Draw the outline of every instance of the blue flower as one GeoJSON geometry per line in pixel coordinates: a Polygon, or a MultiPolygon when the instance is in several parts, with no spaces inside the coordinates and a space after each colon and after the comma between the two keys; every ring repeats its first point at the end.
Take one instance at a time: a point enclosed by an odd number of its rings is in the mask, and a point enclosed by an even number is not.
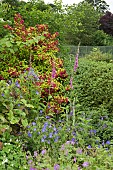
{"type": "Polygon", "coordinates": [[[39,95],[39,93],[40,92],[36,91],[36,94],[39,95]]]}
{"type": "Polygon", "coordinates": [[[59,138],[59,136],[56,136],[55,140],[53,141],[56,142],[57,142],[59,138]]]}
{"type": "Polygon", "coordinates": [[[36,123],[34,122],[31,123],[33,124],[31,125],[36,126],[36,123]]]}
{"type": "Polygon", "coordinates": [[[88,149],[92,148],[91,145],[88,145],[88,149]]]}
{"type": "Polygon", "coordinates": [[[34,132],[35,131],[38,129],[34,128],[34,132]]]}
{"type": "Polygon", "coordinates": [[[46,119],[50,119],[50,116],[46,116],[46,119]]]}
{"type": "Polygon", "coordinates": [[[42,130],[42,132],[45,132],[46,131],[46,127],[43,127],[42,130]]]}
{"type": "Polygon", "coordinates": [[[32,135],[29,130],[28,135],[28,137],[32,137],[32,135]]]}
{"type": "Polygon", "coordinates": [[[2,98],[4,95],[4,93],[2,93],[2,98]]]}
{"type": "Polygon", "coordinates": [[[40,111],[41,115],[43,112],[41,109],[40,111]]]}
{"type": "Polygon", "coordinates": [[[41,142],[45,142],[44,137],[43,139],[42,137],[41,142]]]}
{"type": "Polygon", "coordinates": [[[49,138],[52,138],[53,134],[52,131],[49,135],[49,138]]]}
{"type": "Polygon", "coordinates": [[[91,134],[96,134],[96,130],[92,130],[91,128],[90,133],[91,134]]]}
{"type": "Polygon", "coordinates": [[[20,88],[20,85],[18,81],[15,82],[16,87],[20,88]]]}
{"type": "Polygon", "coordinates": [[[110,145],[110,141],[106,141],[106,144],[109,145],[110,145]]]}
{"type": "Polygon", "coordinates": [[[45,135],[43,137],[45,140],[47,136],[45,135]]]}

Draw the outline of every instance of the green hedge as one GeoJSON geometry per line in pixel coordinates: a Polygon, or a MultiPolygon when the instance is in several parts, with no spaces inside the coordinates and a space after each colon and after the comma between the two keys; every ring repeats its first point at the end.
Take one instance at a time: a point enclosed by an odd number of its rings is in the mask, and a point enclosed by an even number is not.
{"type": "Polygon", "coordinates": [[[101,61],[99,62],[89,60],[85,58],[81,58],[80,60],[79,58],[79,67],[77,71],[76,75],[74,79],[76,86],[74,87],[76,87],[75,91],[77,96],[78,96],[79,103],[81,104],[83,108],[90,107],[96,107],[98,108],[102,106],[110,112],[113,112],[113,64],[101,61]]]}

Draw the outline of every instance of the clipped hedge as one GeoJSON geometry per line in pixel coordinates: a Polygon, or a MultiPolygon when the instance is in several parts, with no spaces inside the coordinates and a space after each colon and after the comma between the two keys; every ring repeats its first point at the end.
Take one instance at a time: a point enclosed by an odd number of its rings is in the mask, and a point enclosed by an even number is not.
{"type": "Polygon", "coordinates": [[[76,74],[75,80],[76,84],[76,88],[75,90],[78,97],[78,99],[81,105],[84,109],[88,107],[95,107],[100,108],[98,107],[103,107],[109,111],[110,113],[113,112],[113,64],[101,61],[99,62],[89,60],[85,58],[81,58],[80,60],[79,58],[79,67],[76,74]]]}

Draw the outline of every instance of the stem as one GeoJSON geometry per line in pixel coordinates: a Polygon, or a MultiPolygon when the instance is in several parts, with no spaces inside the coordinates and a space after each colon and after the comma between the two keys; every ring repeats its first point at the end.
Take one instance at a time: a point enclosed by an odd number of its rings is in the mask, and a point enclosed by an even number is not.
{"type": "Polygon", "coordinates": [[[74,96],[73,105],[73,127],[75,124],[75,98],[74,96]]]}

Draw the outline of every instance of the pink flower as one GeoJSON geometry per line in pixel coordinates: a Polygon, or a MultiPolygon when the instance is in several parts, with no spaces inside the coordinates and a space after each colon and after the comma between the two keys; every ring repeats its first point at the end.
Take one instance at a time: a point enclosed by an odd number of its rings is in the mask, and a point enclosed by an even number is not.
{"type": "Polygon", "coordinates": [[[75,58],[74,70],[75,72],[78,67],[78,58],[79,54],[78,52],[75,58]]]}
{"type": "Polygon", "coordinates": [[[73,77],[71,75],[70,82],[70,86],[73,90],[73,77]]]}
{"type": "Polygon", "coordinates": [[[74,163],[76,163],[76,158],[74,157],[73,161],[74,159],[74,163]]]}
{"type": "Polygon", "coordinates": [[[88,167],[89,166],[89,162],[85,162],[81,165],[84,167],[88,167]]]}
{"type": "Polygon", "coordinates": [[[77,53],[75,57],[74,70],[75,72],[78,67],[78,63],[79,51],[79,45],[80,45],[79,43],[77,53]]]}

